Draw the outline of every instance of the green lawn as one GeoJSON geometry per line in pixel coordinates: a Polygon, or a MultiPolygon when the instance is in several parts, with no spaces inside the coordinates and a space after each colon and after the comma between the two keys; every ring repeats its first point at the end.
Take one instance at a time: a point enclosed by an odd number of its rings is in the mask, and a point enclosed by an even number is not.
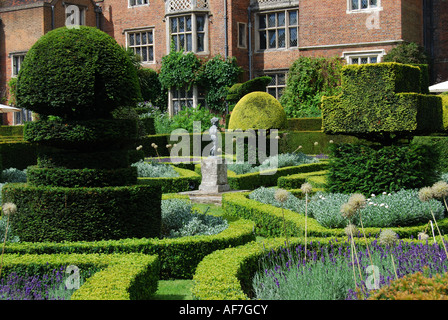
{"type": "Polygon", "coordinates": [[[191,289],[193,285],[193,280],[160,280],[158,284],[158,289],[153,298],[155,300],[192,300],[191,289]]]}

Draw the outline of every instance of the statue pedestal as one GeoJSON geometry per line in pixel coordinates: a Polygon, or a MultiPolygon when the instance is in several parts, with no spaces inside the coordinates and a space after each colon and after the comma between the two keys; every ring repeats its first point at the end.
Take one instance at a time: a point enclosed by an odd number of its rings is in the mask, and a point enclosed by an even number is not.
{"type": "Polygon", "coordinates": [[[201,165],[202,181],[199,187],[199,192],[210,193],[218,193],[227,191],[231,190],[227,180],[227,166],[224,158],[211,156],[203,159],[201,165]]]}

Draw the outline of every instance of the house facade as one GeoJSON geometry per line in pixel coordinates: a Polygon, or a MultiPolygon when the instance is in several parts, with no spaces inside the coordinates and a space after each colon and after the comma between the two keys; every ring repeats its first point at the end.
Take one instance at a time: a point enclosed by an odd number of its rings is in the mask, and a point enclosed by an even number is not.
{"type": "MultiPolygon", "coordinates": [[[[238,64],[244,69],[244,81],[262,75],[271,75],[272,81],[266,90],[278,99],[286,83],[287,72],[292,63],[300,56],[312,56],[339,57],[349,64],[380,63],[386,53],[402,42],[415,42],[425,47],[432,59],[432,83],[448,80],[448,3],[443,0],[329,0],[325,1],[303,0],[75,0],[4,0],[0,8],[1,30],[0,37],[0,63],[1,69],[0,86],[5,92],[7,81],[16,74],[20,66],[20,59],[39,37],[50,30],[64,25],[69,17],[66,6],[77,5],[82,13],[78,23],[97,27],[115,38],[120,45],[132,49],[141,56],[144,67],[160,70],[162,58],[173,48],[190,51],[205,59],[218,55],[225,57],[236,57],[238,64]]],[[[175,113],[179,104],[194,106],[201,102],[201,92],[197,87],[187,91],[169,91],[169,111],[175,113]]]]}

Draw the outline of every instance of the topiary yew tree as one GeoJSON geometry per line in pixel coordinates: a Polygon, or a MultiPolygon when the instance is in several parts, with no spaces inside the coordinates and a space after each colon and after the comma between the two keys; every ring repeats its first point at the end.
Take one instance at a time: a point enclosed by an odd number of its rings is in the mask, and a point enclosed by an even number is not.
{"type": "Polygon", "coordinates": [[[111,112],[120,106],[132,105],[141,100],[140,87],[136,71],[129,57],[120,45],[110,36],[96,28],[81,26],[77,28],[59,28],[49,32],[38,40],[28,52],[18,76],[16,93],[18,106],[40,114],[59,116],[65,119],[73,119],[111,118],[111,112]]]}
{"type": "Polygon", "coordinates": [[[436,174],[431,162],[431,150],[423,146],[413,146],[404,142],[417,134],[426,134],[442,130],[442,103],[440,97],[423,94],[426,90],[422,82],[426,77],[422,75],[422,70],[427,71],[427,68],[395,63],[381,63],[379,64],[355,65],[345,66],[342,71],[342,93],[336,96],[324,97],[322,101],[322,122],[324,132],[328,134],[342,134],[360,137],[362,146],[354,147],[334,144],[331,149],[327,190],[334,192],[352,193],[359,192],[366,194],[371,193],[397,191],[403,188],[420,188],[433,180],[436,174]]]}
{"type": "Polygon", "coordinates": [[[418,133],[424,133],[435,132],[442,129],[442,103],[440,97],[423,94],[425,90],[421,84],[421,69],[416,66],[407,65],[396,63],[382,63],[378,64],[354,65],[345,66],[342,71],[342,93],[336,96],[324,97],[321,104],[324,132],[331,134],[347,134],[373,141],[378,141],[384,144],[391,144],[404,137],[410,137],[418,133]]]}
{"type": "Polygon", "coordinates": [[[93,27],[68,28],[64,27],[52,31],[43,36],[28,52],[18,77],[16,98],[19,106],[39,113],[41,120],[26,123],[24,130],[24,139],[38,146],[38,165],[27,167],[27,184],[10,184],[2,190],[3,201],[16,203],[18,210],[11,220],[14,231],[22,241],[90,241],[139,237],[159,237],[161,228],[161,189],[137,184],[137,170],[129,163],[129,150],[137,136],[137,124],[135,120],[113,118],[113,111],[122,106],[128,106],[140,100],[140,90],[138,76],[129,56],[110,36],[93,27]]]}

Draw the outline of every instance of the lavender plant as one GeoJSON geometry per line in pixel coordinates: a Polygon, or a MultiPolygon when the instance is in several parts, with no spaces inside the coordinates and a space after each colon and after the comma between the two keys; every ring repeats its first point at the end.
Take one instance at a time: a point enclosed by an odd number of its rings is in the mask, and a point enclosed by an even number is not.
{"type": "MultiPolygon", "coordinates": [[[[354,253],[350,242],[346,241],[342,243],[332,239],[328,245],[315,245],[315,250],[307,250],[307,260],[304,259],[304,251],[301,245],[296,247],[292,252],[285,249],[276,252],[272,251],[267,253],[260,261],[260,268],[253,279],[253,289],[256,299],[275,300],[342,300],[367,299],[373,291],[369,285],[372,279],[370,270],[372,265],[368,255],[367,248],[358,248],[357,257],[365,279],[353,278],[353,264],[351,256],[354,253]],[[358,284],[359,291],[356,291],[355,280],[358,284]]],[[[378,268],[378,284],[380,288],[398,277],[417,272],[423,272],[426,266],[429,276],[447,272],[448,268],[448,260],[443,248],[437,244],[406,242],[401,241],[396,244],[381,244],[377,239],[371,243],[370,251],[374,266],[378,268]],[[396,275],[391,260],[389,255],[393,255],[396,268],[396,275]]]]}
{"type": "MultiPolygon", "coordinates": [[[[65,266],[58,267],[60,268],[53,269],[49,272],[42,275],[36,274],[19,274],[15,272],[10,273],[1,279],[0,284],[0,300],[69,300],[76,289],[69,289],[64,285],[67,278],[65,271],[65,266]]],[[[93,274],[96,270],[87,270],[81,273],[80,278],[80,286],[84,283],[87,278],[93,274]]]]}

